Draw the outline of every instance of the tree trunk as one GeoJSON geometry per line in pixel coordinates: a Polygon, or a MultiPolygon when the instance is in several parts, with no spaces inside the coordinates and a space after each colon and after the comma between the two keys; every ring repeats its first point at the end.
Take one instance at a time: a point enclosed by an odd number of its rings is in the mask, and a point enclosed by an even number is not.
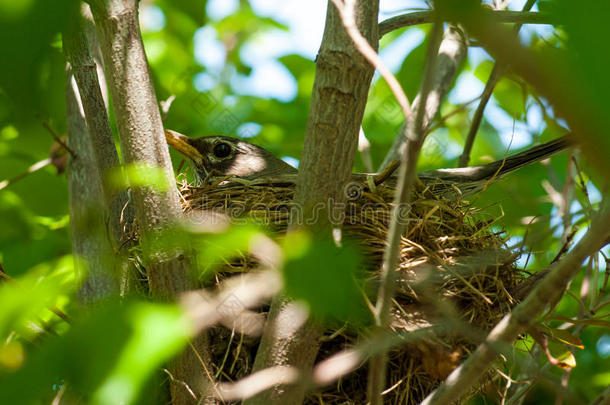
{"type": "MultiPolygon", "coordinates": [[[[188,247],[176,247],[170,250],[163,248],[160,237],[181,218],[182,212],[156,97],[150,76],[138,22],[138,0],[97,0],[90,3],[100,38],[106,73],[110,87],[125,164],[136,164],[149,170],[160,170],[168,190],[159,189],[153,186],[131,188],[138,224],[151,293],[156,299],[171,300],[195,286],[188,247]]],[[[200,398],[205,397],[209,386],[205,372],[209,357],[207,350],[207,334],[202,334],[193,339],[193,351],[189,348],[170,364],[172,402],[176,405],[199,403],[200,398]]]]}
{"type": "MultiPolygon", "coordinates": [[[[296,206],[301,208],[305,222],[317,214],[313,228],[321,237],[330,239],[332,226],[340,230],[345,211],[331,216],[331,206],[345,202],[344,188],[350,178],[357,147],[359,130],[374,69],[359,52],[346,32],[337,8],[329,0],[322,44],[316,60],[316,73],[305,137],[303,153],[295,193],[296,206]],[[320,211],[314,208],[323,207],[320,211]]],[[[277,297],[273,302],[254,366],[254,372],[275,365],[290,365],[307,370],[311,368],[317,354],[322,328],[310,321],[297,326],[291,314],[295,307],[281,297],[277,297]]],[[[288,388],[278,386],[244,402],[249,405],[260,404],[301,404],[306,393],[304,383],[288,388]]],[[[378,0],[368,1],[359,1],[356,7],[356,20],[361,33],[376,50],[378,42],[377,24],[378,12],[378,0]]],[[[292,218],[293,226],[297,226],[295,218],[292,218]]]]}

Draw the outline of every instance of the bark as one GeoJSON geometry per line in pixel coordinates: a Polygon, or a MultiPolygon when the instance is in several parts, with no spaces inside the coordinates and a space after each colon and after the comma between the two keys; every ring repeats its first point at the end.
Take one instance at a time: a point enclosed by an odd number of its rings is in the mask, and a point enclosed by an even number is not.
{"type": "MultiPolygon", "coordinates": [[[[151,80],[138,23],[138,0],[97,0],[90,3],[101,43],[106,73],[110,86],[124,160],[126,164],[137,164],[161,170],[168,190],[151,187],[138,187],[131,190],[144,253],[151,293],[156,298],[162,300],[173,300],[179,294],[193,287],[188,250],[177,247],[171,251],[163,250],[160,238],[163,232],[176,224],[182,213],[157,101],[151,80]]],[[[206,395],[207,385],[204,372],[208,357],[206,334],[193,338],[193,350],[188,349],[170,364],[172,402],[177,405],[197,403],[199,398],[206,395]]]]}
{"type": "MultiPolygon", "coordinates": [[[[346,32],[336,7],[329,0],[322,44],[316,60],[316,72],[300,168],[295,193],[295,203],[302,209],[303,219],[307,220],[317,215],[314,227],[321,236],[330,238],[330,228],[343,222],[341,215],[329,216],[329,204],[343,203],[345,197],[344,186],[349,181],[357,147],[359,130],[374,69],[359,52],[346,32]],[[324,207],[314,211],[314,207],[324,207]]],[[[270,366],[288,365],[307,370],[311,368],[319,348],[320,327],[310,321],[298,326],[290,315],[293,305],[281,297],[277,297],[273,302],[254,366],[254,372],[270,366]]],[[[356,7],[356,21],[361,33],[376,50],[378,43],[377,23],[378,13],[378,0],[370,1],[359,1],[356,7]]],[[[278,386],[244,402],[246,404],[302,404],[305,392],[305,384],[289,387],[278,386]]]]}
{"type": "Polygon", "coordinates": [[[71,236],[73,253],[77,260],[75,264],[78,272],[88,274],[79,291],[79,300],[86,305],[99,301],[118,294],[118,284],[116,278],[106,270],[113,267],[110,258],[114,257],[110,241],[106,236],[102,213],[106,208],[100,203],[99,196],[102,191],[99,173],[94,161],[94,155],[76,83],[73,78],[71,69],[67,69],[66,76],[66,104],[68,145],[74,152],[76,157],[70,157],[67,169],[67,176],[69,191],[69,201],[71,236]]]}
{"type": "MultiPolygon", "coordinates": [[[[104,180],[109,171],[113,170],[116,172],[119,167],[119,161],[109,122],[104,94],[105,82],[101,66],[101,54],[88,6],[84,6],[82,11],[84,18],[79,15],[75,16],[70,27],[63,35],[64,51],[78,87],[78,100],[85,113],[87,140],[73,140],[80,147],[85,148],[88,166],[96,169],[88,175],[96,177],[96,184],[101,187],[99,195],[103,196],[104,206],[103,213],[107,223],[112,251],[105,260],[108,269],[116,269],[113,275],[120,278],[122,295],[129,291],[133,273],[129,268],[125,255],[120,253],[124,236],[122,223],[132,224],[133,211],[126,206],[128,200],[126,191],[118,192],[111,188],[109,182],[104,180]],[[96,60],[92,57],[96,54],[96,60]]],[[[80,291],[85,294],[93,288],[86,279],[80,291]]],[[[104,269],[91,269],[97,274],[104,269]]]]}

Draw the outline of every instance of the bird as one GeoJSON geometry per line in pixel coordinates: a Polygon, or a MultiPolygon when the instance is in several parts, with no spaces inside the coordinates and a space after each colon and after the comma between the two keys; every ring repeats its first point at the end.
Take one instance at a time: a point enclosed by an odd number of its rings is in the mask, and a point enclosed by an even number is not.
{"type": "MultiPolygon", "coordinates": [[[[196,184],[200,184],[209,176],[214,174],[230,176],[251,180],[273,175],[296,174],[297,170],[265,149],[238,138],[223,136],[206,136],[192,139],[173,130],[165,129],[167,143],[187,158],[193,166],[196,184]]],[[[574,144],[572,135],[568,134],[548,142],[488,164],[470,167],[437,169],[417,173],[417,177],[424,185],[429,186],[432,193],[449,198],[464,197],[474,195],[493,183],[518,169],[543,160],[565,150],[574,144]]],[[[389,178],[389,185],[395,184],[397,178],[392,174],[400,162],[392,162],[382,173],[372,174],[376,179],[375,183],[379,183],[389,178]]]]}
{"type": "Polygon", "coordinates": [[[166,129],[165,134],[167,143],[187,158],[192,165],[196,184],[201,184],[207,176],[214,174],[232,176],[247,179],[252,179],[267,176],[291,173],[297,174],[297,169],[278,158],[270,152],[263,148],[238,138],[223,136],[206,136],[198,138],[190,138],[175,131],[166,129]]]}

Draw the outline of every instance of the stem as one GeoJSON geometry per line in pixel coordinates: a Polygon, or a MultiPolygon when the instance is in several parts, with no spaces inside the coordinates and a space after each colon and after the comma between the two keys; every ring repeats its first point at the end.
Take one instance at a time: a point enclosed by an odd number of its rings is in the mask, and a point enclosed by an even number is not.
{"type": "MultiPolygon", "coordinates": [[[[486,10],[488,17],[498,23],[540,24],[551,24],[552,20],[550,16],[544,13],[519,11],[501,10],[486,10]]],[[[428,11],[423,11],[410,13],[393,17],[379,23],[379,32],[380,38],[392,31],[402,28],[415,25],[433,23],[433,10],[428,11]]]]}
{"type": "MultiPolygon", "coordinates": [[[[405,215],[415,178],[418,156],[425,137],[425,124],[426,108],[417,108],[414,120],[407,119],[405,136],[407,140],[398,175],[398,186],[395,193],[392,217],[388,233],[382,268],[382,278],[375,307],[375,320],[378,330],[388,329],[390,323],[391,315],[390,311],[396,286],[396,270],[398,266],[401,239],[406,227],[405,215]]],[[[434,25],[431,35],[420,93],[421,105],[425,107],[429,93],[433,87],[437,56],[442,36],[442,22],[437,21],[434,25]]],[[[368,390],[368,397],[371,405],[379,405],[383,403],[381,394],[385,384],[385,373],[387,365],[387,349],[371,358],[369,373],[368,390]]]]}
{"type": "MultiPolygon", "coordinates": [[[[507,69],[507,65],[501,66],[496,62],[493,67],[492,71],[481,96],[481,99],[474,114],[473,119],[467,137],[462,155],[459,158],[458,167],[465,167],[469,165],[470,155],[476,135],[480,126],[486,106],[492,94],[495,87],[507,69]]],[[[537,0],[528,0],[520,13],[528,13],[537,0]]],[[[519,21],[515,25],[513,29],[514,34],[517,35],[524,21],[519,21]]]]}

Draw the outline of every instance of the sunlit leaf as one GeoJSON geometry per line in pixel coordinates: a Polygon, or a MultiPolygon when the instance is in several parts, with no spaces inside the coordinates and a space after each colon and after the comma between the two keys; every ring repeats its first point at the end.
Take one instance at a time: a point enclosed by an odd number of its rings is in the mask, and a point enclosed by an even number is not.
{"type": "Polygon", "coordinates": [[[132,333],[128,341],[124,346],[114,368],[93,395],[93,403],[101,405],[113,405],[118,402],[129,404],[134,402],[147,378],[165,361],[185,345],[190,333],[190,326],[179,310],[175,307],[146,304],[136,304],[127,310],[128,321],[133,327],[132,333]]]}
{"type": "Polygon", "coordinates": [[[61,297],[74,291],[78,285],[80,277],[75,273],[73,256],[66,256],[56,263],[50,263],[42,264],[33,269],[26,275],[11,281],[5,281],[0,287],[0,330],[0,337],[6,338],[11,331],[17,331],[28,335],[32,332],[30,322],[37,323],[39,319],[50,315],[49,309],[55,307],[61,297]]]}
{"type": "Polygon", "coordinates": [[[371,317],[365,304],[362,274],[360,272],[362,265],[362,259],[356,247],[351,243],[344,241],[344,246],[338,248],[332,241],[317,238],[311,235],[300,233],[287,235],[284,245],[286,260],[284,271],[286,293],[293,298],[305,301],[315,316],[326,319],[347,321],[364,322],[371,317]]]}
{"type": "Polygon", "coordinates": [[[159,191],[168,191],[169,185],[166,173],[162,168],[156,167],[141,163],[134,163],[121,168],[117,168],[108,174],[109,180],[114,187],[118,189],[125,189],[129,187],[151,187],[159,191]]]}
{"type": "Polygon", "coordinates": [[[7,403],[31,404],[36,403],[51,392],[53,385],[60,381],[69,385],[74,392],[90,400],[85,403],[100,404],[132,404],[137,399],[144,384],[162,363],[178,352],[186,344],[190,329],[181,312],[175,307],[164,305],[144,303],[132,303],[126,304],[106,303],[76,322],[65,336],[51,338],[40,347],[32,351],[21,368],[13,372],[0,371],[0,397],[7,403]],[[24,390],[27,385],[30,389],[24,390]]]}
{"type": "Polygon", "coordinates": [[[576,347],[580,349],[584,349],[582,342],[579,338],[568,331],[560,329],[545,327],[543,331],[546,334],[556,340],[566,344],[572,346],[576,347]]]}

